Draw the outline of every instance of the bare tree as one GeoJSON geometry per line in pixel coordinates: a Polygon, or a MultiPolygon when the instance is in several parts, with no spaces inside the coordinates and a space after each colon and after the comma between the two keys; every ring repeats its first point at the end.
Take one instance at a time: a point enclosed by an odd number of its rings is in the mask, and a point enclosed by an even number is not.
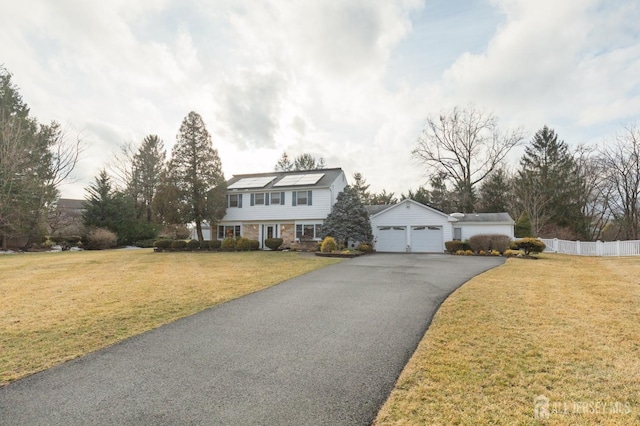
{"type": "Polygon", "coordinates": [[[610,215],[610,211],[609,206],[612,193],[612,187],[606,179],[606,168],[603,163],[602,159],[598,157],[594,148],[583,146],[579,146],[573,155],[576,166],[577,178],[580,189],[577,194],[582,216],[586,223],[586,238],[593,241],[601,238],[605,227],[609,221],[610,215]]]}
{"type": "Polygon", "coordinates": [[[623,132],[618,135],[613,143],[607,145],[602,151],[602,160],[606,179],[611,188],[611,193],[609,199],[609,206],[614,219],[620,227],[621,231],[620,237],[627,239],[640,239],[640,129],[634,126],[625,127],[623,132]]]}
{"type": "Polygon", "coordinates": [[[467,212],[473,211],[475,198],[474,187],[491,173],[502,161],[512,149],[523,141],[524,134],[521,128],[511,131],[500,131],[497,117],[492,114],[483,112],[471,105],[461,109],[457,107],[436,117],[429,117],[415,148],[412,152],[414,158],[435,172],[442,172],[461,193],[461,208],[467,212]]]}

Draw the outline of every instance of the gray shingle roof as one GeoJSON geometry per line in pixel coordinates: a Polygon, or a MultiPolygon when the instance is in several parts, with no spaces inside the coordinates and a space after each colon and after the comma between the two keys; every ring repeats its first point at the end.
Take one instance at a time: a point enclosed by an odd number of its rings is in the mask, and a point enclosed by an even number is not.
{"type": "Polygon", "coordinates": [[[452,215],[457,218],[459,223],[514,223],[514,221],[507,212],[501,212],[499,213],[468,213],[461,217],[457,215],[452,215]]]}

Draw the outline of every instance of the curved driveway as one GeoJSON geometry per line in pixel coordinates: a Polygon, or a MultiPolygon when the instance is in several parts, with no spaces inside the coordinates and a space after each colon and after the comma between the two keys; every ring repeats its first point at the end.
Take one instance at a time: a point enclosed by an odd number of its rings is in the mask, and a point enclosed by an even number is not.
{"type": "Polygon", "coordinates": [[[420,341],[439,305],[453,291],[470,278],[503,262],[502,258],[437,255],[376,254],[346,261],[285,282],[270,288],[218,306],[0,388],[0,424],[20,425],[155,424],[286,425],[368,425],[391,390],[399,374],[420,341]]]}

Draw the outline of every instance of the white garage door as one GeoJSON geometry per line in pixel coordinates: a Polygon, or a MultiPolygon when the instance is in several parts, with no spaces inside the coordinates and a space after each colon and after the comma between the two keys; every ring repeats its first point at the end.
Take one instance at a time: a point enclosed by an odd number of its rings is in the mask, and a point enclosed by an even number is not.
{"type": "Polygon", "coordinates": [[[377,240],[375,245],[375,249],[380,252],[406,252],[406,226],[379,226],[378,231],[377,240]]]}
{"type": "Polygon", "coordinates": [[[443,236],[442,227],[430,226],[411,226],[411,251],[419,253],[424,252],[439,253],[443,252],[443,236]]]}

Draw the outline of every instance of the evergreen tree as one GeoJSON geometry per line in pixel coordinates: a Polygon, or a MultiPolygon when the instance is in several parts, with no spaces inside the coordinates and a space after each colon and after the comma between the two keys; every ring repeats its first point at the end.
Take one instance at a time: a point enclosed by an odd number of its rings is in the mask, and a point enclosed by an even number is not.
{"type": "Polygon", "coordinates": [[[407,194],[408,195],[402,194],[401,199],[402,200],[406,199],[410,199],[425,205],[431,205],[431,196],[429,191],[425,187],[421,186],[414,192],[410,189],[407,194]]]}
{"type": "Polygon", "coordinates": [[[397,199],[394,192],[387,193],[385,189],[383,189],[382,192],[373,194],[370,198],[371,205],[389,205],[397,203],[397,199]]]}
{"type": "Polygon", "coordinates": [[[354,172],[353,176],[354,180],[353,187],[359,195],[361,200],[365,205],[370,204],[371,194],[367,191],[370,185],[366,183],[366,180],[360,172],[354,172]]]}
{"type": "Polygon", "coordinates": [[[277,171],[288,172],[293,170],[293,165],[289,159],[288,154],[284,151],[281,157],[276,164],[274,169],[277,171]]]}
{"type": "Polygon", "coordinates": [[[296,171],[301,171],[316,170],[325,168],[325,160],[321,156],[318,160],[310,154],[305,153],[298,156],[294,159],[293,170],[296,171]]]}
{"type": "Polygon", "coordinates": [[[480,188],[479,212],[506,212],[510,211],[512,195],[511,190],[511,184],[510,179],[504,169],[500,168],[495,170],[483,183],[480,188]]]}
{"type": "Polygon", "coordinates": [[[429,192],[430,201],[429,205],[437,209],[449,214],[460,210],[457,209],[456,198],[452,192],[447,187],[446,182],[447,178],[446,174],[442,172],[434,173],[430,178],[430,185],[431,189],[429,192]]]}
{"type": "Polygon", "coordinates": [[[522,213],[515,223],[514,232],[515,237],[518,238],[533,237],[532,230],[532,226],[528,215],[526,211],[523,211],[522,213]]]}
{"type": "Polygon", "coordinates": [[[132,160],[132,178],[129,184],[130,190],[133,193],[138,204],[139,217],[149,222],[153,222],[152,202],[160,182],[165,163],[166,153],[164,149],[162,140],[156,135],[148,135],[144,139],[140,147],[132,160]]]}
{"type": "Polygon", "coordinates": [[[218,152],[213,146],[211,138],[200,115],[192,111],[184,118],[177,136],[177,141],[172,151],[172,158],[169,164],[169,169],[177,189],[180,218],[183,224],[195,223],[198,240],[203,241],[202,223],[207,220],[212,226],[220,221],[226,210],[226,197],[223,189],[226,185],[218,152]]]}
{"type": "Polygon", "coordinates": [[[343,248],[349,241],[370,242],[373,238],[371,225],[368,213],[362,202],[358,193],[352,186],[346,186],[344,190],[338,194],[336,202],[333,206],[331,212],[324,221],[322,229],[323,237],[330,236],[334,238],[343,248]]]}
{"type": "Polygon", "coordinates": [[[539,212],[528,211],[528,215],[545,219],[545,221],[537,220],[533,223],[534,233],[538,234],[546,222],[562,227],[569,227],[578,235],[582,234],[584,222],[579,201],[580,185],[575,161],[565,142],[559,139],[554,130],[545,126],[537,132],[525,151],[520,163],[520,168],[515,183],[517,192],[522,204],[522,198],[531,194],[539,194],[538,198],[544,202],[537,203],[540,207],[539,212]]]}

